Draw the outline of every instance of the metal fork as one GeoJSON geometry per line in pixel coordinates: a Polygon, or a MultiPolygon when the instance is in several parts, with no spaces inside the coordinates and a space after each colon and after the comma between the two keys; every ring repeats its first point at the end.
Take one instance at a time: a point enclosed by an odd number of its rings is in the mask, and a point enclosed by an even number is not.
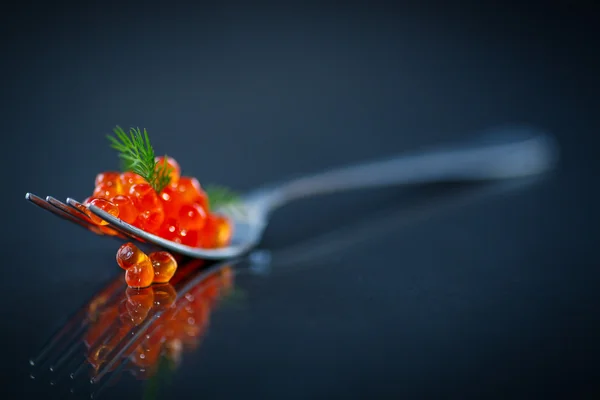
{"type": "Polygon", "coordinates": [[[196,248],[173,242],[144,231],[121,220],[94,206],[89,207],[90,211],[109,223],[101,232],[80,209],[81,204],[70,198],[65,204],[49,196],[46,201],[28,192],[26,198],[36,204],[72,222],[82,225],[95,233],[106,234],[120,238],[125,237],[155,245],[179,254],[195,258],[216,260],[240,256],[258,244],[268,223],[269,217],[274,210],[293,200],[310,196],[347,190],[398,185],[421,184],[446,181],[488,181],[524,177],[543,173],[552,167],[557,159],[557,147],[552,137],[536,129],[525,126],[512,126],[486,131],[475,141],[406,154],[387,159],[334,169],[326,172],[260,188],[245,195],[240,203],[214,210],[229,217],[234,223],[234,233],[230,246],[216,249],[196,248]]]}

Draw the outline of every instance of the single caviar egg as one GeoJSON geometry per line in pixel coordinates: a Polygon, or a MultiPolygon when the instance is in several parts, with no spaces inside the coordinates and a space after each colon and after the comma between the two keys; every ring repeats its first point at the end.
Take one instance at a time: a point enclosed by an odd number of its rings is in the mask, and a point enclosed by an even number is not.
{"type": "Polygon", "coordinates": [[[223,216],[219,215],[215,215],[216,232],[215,245],[217,247],[223,247],[228,245],[231,239],[233,232],[233,226],[230,220],[223,216]]]}
{"type": "Polygon", "coordinates": [[[108,199],[118,195],[121,194],[120,185],[119,187],[105,183],[101,183],[100,185],[96,186],[93,193],[93,197],[102,198],[108,199]]]}
{"type": "Polygon", "coordinates": [[[119,248],[117,252],[116,257],[117,262],[120,267],[126,270],[130,268],[135,265],[143,263],[148,261],[148,256],[136,246],[133,243],[129,242],[124,244],[119,248]]]}
{"type": "Polygon", "coordinates": [[[146,183],[146,182],[143,177],[135,173],[131,172],[128,171],[121,174],[120,175],[120,179],[122,186],[123,193],[129,193],[130,188],[135,184],[137,184],[146,183]]]}
{"type": "Polygon", "coordinates": [[[181,229],[190,230],[199,230],[203,228],[205,224],[207,216],[206,212],[200,205],[196,203],[182,205],[179,212],[179,225],[181,229]]]}
{"type": "Polygon", "coordinates": [[[132,200],[127,196],[119,195],[112,198],[111,201],[112,203],[116,204],[119,210],[119,218],[125,222],[130,224],[134,222],[138,215],[138,211],[135,206],[132,200]]]}
{"type": "Polygon", "coordinates": [[[120,174],[121,173],[117,172],[110,171],[108,172],[101,173],[96,176],[95,183],[95,187],[99,186],[103,184],[107,186],[114,186],[117,190],[121,190],[122,183],[120,179],[120,174]]]}
{"type": "Polygon", "coordinates": [[[91,213],[91,212],[87,207],[87,206],[94,198],[91,196],[87,198],[81,203],[76,203],[75,206],[78,210],[82,212],[87,216],[89,217],[91,213]]]}
{"type": "MultiPolygon", "coordinates": [[[[119,210],[117,206],[108,200],[101,198],[94,198],[89,204],[97,207],[115,217],[119,217],[119,210]]],[[[107,225],[108,223],[93,213],[91,211],[89,214],[90,219],[95,223],[99,225],[107,225]]]]}
{"type": "Polygon", "coordinates": [[[160,251],[148,254],[150,259],[154,270],[154,283],[167,283],[172,278],[176,271],[177,267],[177,262],[173,256],[169,253],[165,251],[160,251]]]}
{"type": "Polygon", "coordinates": [[[165,163],[170,170],[170,176],[171,178],[170,183],[175,183],[179,181],[180,175],[180,167],[176,160],[171,157],[165,156],[155,157],[156,165],[156,170],[163,168],[165,163]]]}
{"type": "Polygon", "coordinates": [[[179,179],[176,188],[180,196],[182,203],[192,203],[197,201],[202,195],[202,190],[200,185],[197,179],[192,177],[186,177],[184,176],[179,179]]]}
{"type": "Polygon", "coordinates": [[[200,233],[199,240],[197,246],[199,247],[208,249],[217,247],[218,225],[215,214],[209,214],[206,220],[204,227],[200,233]]]}
{"type": "Polygon", "coordinates": [[[135,226],[145,231],[153,234],[158,232],[164,220],[164,213],[161,207],[154,209],[140,212],[137,217],[133,224],[135,226]]]}
{"type": "Polygon", "coordinates": [[[135,184],[130,188],[129,193],[130,198],[132,199],[136,207],[140,212],[149,210],[153,210],[161,206],[161,204],[155,190],[150,184],[146,183],[138,183],[140,184],[135,184]]]}
{"type": "Polygon", "coordinates": [[[178,218],[179,209],[182,203],[181,198],[176,186],[171,185],[164,188],[159,195],[165,214],[165,216],[169,217],[178,218]]]}
{"type": "Polygon", "coordinates": [[[154,273],[153,268],[150,261],[147,257],[143,262],[134,265],[127,269],[125,275],[125,279],[128,286],[134,288],[144,288],[149,286],[153,283],[154,273]]]}

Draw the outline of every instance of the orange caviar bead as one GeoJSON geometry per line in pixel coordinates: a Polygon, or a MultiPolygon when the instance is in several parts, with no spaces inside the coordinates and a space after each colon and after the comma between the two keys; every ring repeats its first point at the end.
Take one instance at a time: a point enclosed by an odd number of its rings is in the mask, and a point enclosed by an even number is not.
{"type": "Polygon", "coordinates": [[[158,232],[164,220],[164,213],[161,207],[156,209],[144,211],[139,213],[137,218],[134,222],[133,225],[145,231],[153,234],[158,232]]]}
{"type": "Polygon", "coordinates": [[[179,213],[179,225],[181,229],[188,230],[199,230],[203,228],[206,222],[207,213],[200,205],[196,203],[186,204],[181,206],[179,213]]]}
{"type": "Polygon", "coordinates": [[[155,161],[157,162],[156,167],[157,170],[164,167],[165,162],[170,169],[171,183],[175,183],[179,181],[181,169],[179,165],[176,160],[171,157],[165,156],[155,157],[155,161]]]}
{"type": "Polygon", "coordinates": [[[90,210],[88,209],[86,205],[88,205],[94,198],[90,196],[91,197],[87,197],[82,203],[78,203],[75,207],[79,210],[86,214],[89,218],[90,214],[92,214],[90,210]]]}
{"type": "Polygon", "coordinates": [[[129,242],[122,245],[118,250],[116,256],[116,260],[120,267],[126,270],[136,265],[144,263],[149,261],[147,255],[131,242],[129,242]]]}
{"type": "Polygon", "coordinates": [[[109,171],[109,172],[100,173],[96,177],[95,181],[95,185],[98,186],[102,184],[109,186],[113,186],[120,189],[122,184],[120,177],[120,173],[118,172],[109,171]]]}
{"type": "Polygon", "coordinates": [[[127,196],[123,195],[119,195],[112,198],[111,201],[112,203],[116,204],[119,210],[119,218],[125,222],[130,224],[134,222],[138,215],[138,211],[135,206],[132,200],[127,196]]]}
{"type": "Polygon", "coordinates": [[[157,233],[161,237],[168,240],[174,241],[179,234],[180,230],[178,222],[175,218],[171,218],[165,217],[163,222],[157,233]]]}
{"type": "Polygon", "coordinates": [[[160,284],[153,285],[154,295],[154,307],[160,310],[167,308],[174,304],[176,300],[177,293],[172,285],[168,283],[160,284]]]}
{"type": "Polygon", "coordinates": [[[161,251],[157,252],[154,252],[149,255],[154,271],[154,283],[167,283],[172,278],[176,271],[177,267],[177,262],[173,256],[169,253],[165,251],[161,251]]]}
{"type": "Polygon", "coordinates": [[[127,299],[125,304],[129,317],[128,321],[126,317],[126,322],[130,322],[137,326],[145,320],[148,314],[153,307],[154,301],[154,293],[152,288],[143,288],[141,289],[127,288],[126,293],[127,299]]]}
{"type": "Polygon", "coordinates": [[[147,257],[143,262],[134,265],[127,269],[125,275],[125,279],[129,287],[136,288],[144,288],[149,286],[153,283],[154,273],[153,268],[150,261],[147,257]]]}
{"type": "Polygon", "coordinates": [[[145,179],[139,175],[135,173],[131,172],[128,171],[121,174],[120,175],[120,179],[124,193],[129,193],[130,188],[135,184],[146,183],[145,179]]]}
{"type": "Polygon", "coordinates": [[[121,194],[121,187],[119,186],[110,185],[106,183],[102,183],[95,188],[93,193],[93,197],[109,199],[113,197],[121,194]]]}
{"type": "Polygon", "coordinates": [[[177,191],[181,195],[181,199],[182,203],[192,203],[196,201],[202,197],[202,190],[200,184],[196,178],[182,176],[179,180],[176,186],[177,191]]]}
{"type": "Polygon", "coordinates": [[[159,195],[164,211],[166,216],[176,218],[178,217],[179,209],[182,203],[181,198],[176,186],[171,185],[164,188],[159,195]]]}
{"type": "Polygon", "coordinates": [[[141,212],[144,211],[153,210],[158,207],[162,208],[158,196],[155,191],[150,184],[146,183],[140,183],[132,185],[129,191],[129,195],[137,209],[141,212]]]}
{"type": "MultiPolygon", "coordinates": [[[[97,207],[115,217],[119,217],[119,210],[117,206],[111,202],[105,199],[101,198],[94,198],[89,204],[97,207]]],[[[107,225],[108,223],[93,213],[91,211],[89,214],[90,219],[95,223],[99,225],[107,225]]]]}
{"type": "Polygon", "coordinates": [[[199,240],[198,247],[210,249],[211,248],[216,248],[217,242],[218,228],[214,214],[209,214],[206,220],[205,226],[203,228],[199,240]]]}
{"type": "Polygon", "coordinates": [[[230,242],[231,238],[233,234],[233,226],[230,220],[224,216],[218,215],[214,215],[215,223],[217,227],[217,232],[215,242],[215,247],[222,247],[227,246],[230,242]]]}

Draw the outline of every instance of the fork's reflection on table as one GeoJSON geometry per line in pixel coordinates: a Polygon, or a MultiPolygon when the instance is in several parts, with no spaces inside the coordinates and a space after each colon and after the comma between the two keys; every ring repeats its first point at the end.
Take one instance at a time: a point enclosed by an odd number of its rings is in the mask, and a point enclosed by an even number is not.
{"type": "Polygon", "coordinates": [[[194,260],[183,264],[170,283],[153,285],[144,289],[130,289],[124,283],[120,275],[99,292],[74,316],[70,319],[31,362],[33,370],[30,378],[78,393],[84,391],[97,396],[105,386],[109,386],[125,373],[130,373],[138,379],[149,379],[161,368],[175,369],[179,364],[183,352],[197,348],[208,326],[211,311],[223,297],[233,292],[234,268],[229,264],[220,264],[201,271],[202,261],[194,260]]]}

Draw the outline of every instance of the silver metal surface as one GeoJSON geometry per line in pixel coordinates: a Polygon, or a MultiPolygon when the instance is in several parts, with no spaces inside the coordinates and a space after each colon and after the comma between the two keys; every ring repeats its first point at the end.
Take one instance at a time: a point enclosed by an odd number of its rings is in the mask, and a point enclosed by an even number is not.
{"type": "MultiPolygon", "coordinates": [[[[489,131],[476,142],[402,155],[392,158],[340,168],[259,189],[244,196],[240,204],[215,210],[231,218],[235,227],[231,245],[217,249],[205,249],[191,247],[173,242],[144,231],[125,222],[94,206],[88,207],[91,212],[108,222],[107,226],[118,232],[124,237],[153,244],[171,251],[195,258],[216,260],[240,256],[254,247],[260,240],[268,222],[269,215],[277,208],[299,198],[348,190],[397,185],[420,184],[447,181],[481,181],[518,178],[540,174],[551,168],[557,160],[557,146],[551,137],[532,128],[515,126],[489,131]]],[[[72,199],[67,200],[68,206],[51,197],[46,202],[29,192],[25,197],[35,204],[63,218],[83,226],[96,233],[104,234],[76,207],[79,203],[72,199]]]]}

